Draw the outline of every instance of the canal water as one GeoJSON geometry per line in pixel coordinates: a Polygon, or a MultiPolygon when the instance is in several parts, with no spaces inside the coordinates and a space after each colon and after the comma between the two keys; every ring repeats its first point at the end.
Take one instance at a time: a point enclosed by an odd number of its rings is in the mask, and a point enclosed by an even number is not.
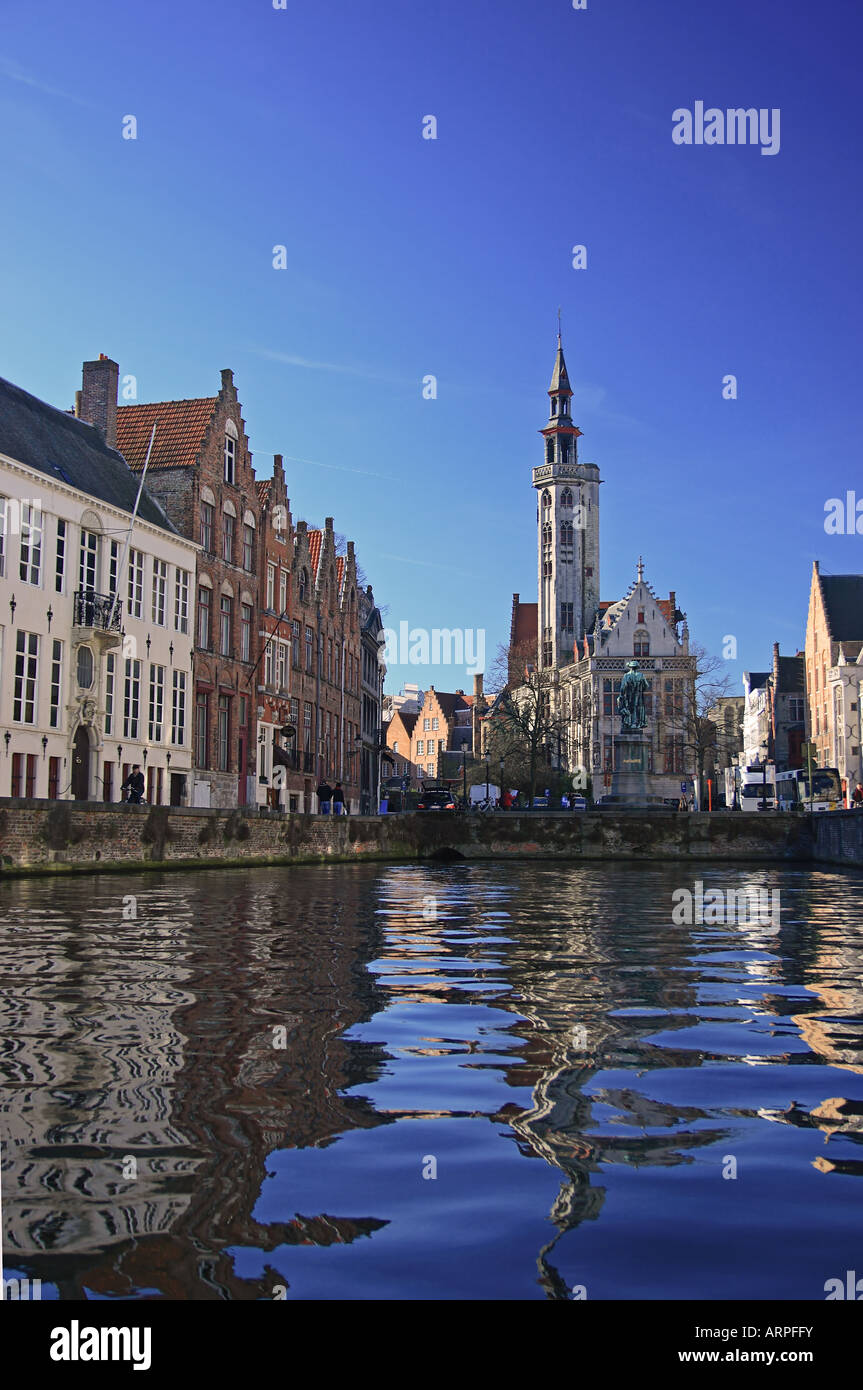
{"type": "Polygon", "coordinates": [[[4,1274],[42,1280],[42,1298],[83,1299],[825,1299],[825,1284],[863,1266],[863,983],[861,979],[861,877],[837,871],[680,865],[462,864],[433,866],[358,865],[12,881],[0,889],[1,1122],[4,1274]],[[698,908],[709,890],[737,890],[749,880],[777,914],[698,908]]]}

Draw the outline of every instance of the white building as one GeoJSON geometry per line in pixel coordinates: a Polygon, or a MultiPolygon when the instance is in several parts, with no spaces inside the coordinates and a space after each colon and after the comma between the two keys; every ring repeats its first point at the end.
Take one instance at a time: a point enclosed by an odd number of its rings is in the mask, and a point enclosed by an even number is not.
{"type": "Polygon", "coordinates": [[[159,505],[143,490],[136,521],[129,532],[139,484],[120,455],[107,446],[100,431],[0,379],[0,722],[4,747],[0,748],[0,793],[10,797],[120,801],[120,784],[136,762],[145,774],[149,803],[187,803],[190,793],[192,658],[191,607],[197,547],[176,533],[159,505]]]}

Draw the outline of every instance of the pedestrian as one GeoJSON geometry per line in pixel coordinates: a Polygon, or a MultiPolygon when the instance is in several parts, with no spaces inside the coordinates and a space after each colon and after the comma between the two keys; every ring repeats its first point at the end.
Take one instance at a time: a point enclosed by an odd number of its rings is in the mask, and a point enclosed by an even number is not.
{"type": "Polygon", "coordinates": [[[324,778],[317,788],[318,807],[320,815],[330,815],[331,804],[333,797],[333,790],[324,778]]]}
{"type": "Polygon", "coordinates": [[[863,809],[863,785],[859,781],[855,787],[852,798],[854,809],[863,809]]]}
{"type": "Polygon", "coordinates": [[[145,780],[138,764],[134,764],[130,774],[121,785],[121,791],[128,790],[126,800],[128,804],[141,804],[143,800],[143,795],[145,788],[145,780]]]}
{"type": "Polygon", "coordinates": [[[346,814],[344,793],[340,781],[337,781],[333,790],[332,796],[333,806],[333,814],[337,816],[346,814]]]}
{"type": "Polygon", "coordinates": [[[500,803],[502,809],[507,810],[512,809],[513,801],[510,791],[505,789],[502,794],[500,803]]]}

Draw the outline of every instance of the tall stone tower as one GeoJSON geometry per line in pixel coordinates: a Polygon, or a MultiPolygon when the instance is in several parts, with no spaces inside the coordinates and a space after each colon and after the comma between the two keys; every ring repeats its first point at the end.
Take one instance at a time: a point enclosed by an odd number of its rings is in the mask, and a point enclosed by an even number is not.
{"type": "Polygon", "coordinates": [[[549,392],[550,412],[548,424],[541,432],[544,437],[545,462],[532,470],[532,481],[538,497],[538,655],[540,666],[564,667],[574,661],[573,647],[594,625],[599,605],[599,470],[596,464],[579,462],[577,441],[582,432],[573,424],[571,413],[572,391],[558,333],[558,348],[549,392]]]}

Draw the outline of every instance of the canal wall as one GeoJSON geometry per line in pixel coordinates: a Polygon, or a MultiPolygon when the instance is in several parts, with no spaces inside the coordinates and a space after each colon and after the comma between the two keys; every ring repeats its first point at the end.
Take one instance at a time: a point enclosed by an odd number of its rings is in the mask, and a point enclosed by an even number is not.
{"type": "Polygon", "coordinates": [[[815,859],[823,862],[863,868],[863,812],[851,810],[820,815],[812,818],[814,835],[813,854],[815,859]]]}
{"type": "Polygon", "coordinates": [[[863,866],[863,815],[830,841],[815,822],[840,820],[839,812],[830,816],[746,815],[613,810],[582,813],[424,814],[338,818],[281,814],[253,809],[172,808],[0,798],[0,876],[28,873],[56,873],[267,864],[380,861],[549,859],[554,860],[726,860],[811,861],[814,857],[863,866]]]}

